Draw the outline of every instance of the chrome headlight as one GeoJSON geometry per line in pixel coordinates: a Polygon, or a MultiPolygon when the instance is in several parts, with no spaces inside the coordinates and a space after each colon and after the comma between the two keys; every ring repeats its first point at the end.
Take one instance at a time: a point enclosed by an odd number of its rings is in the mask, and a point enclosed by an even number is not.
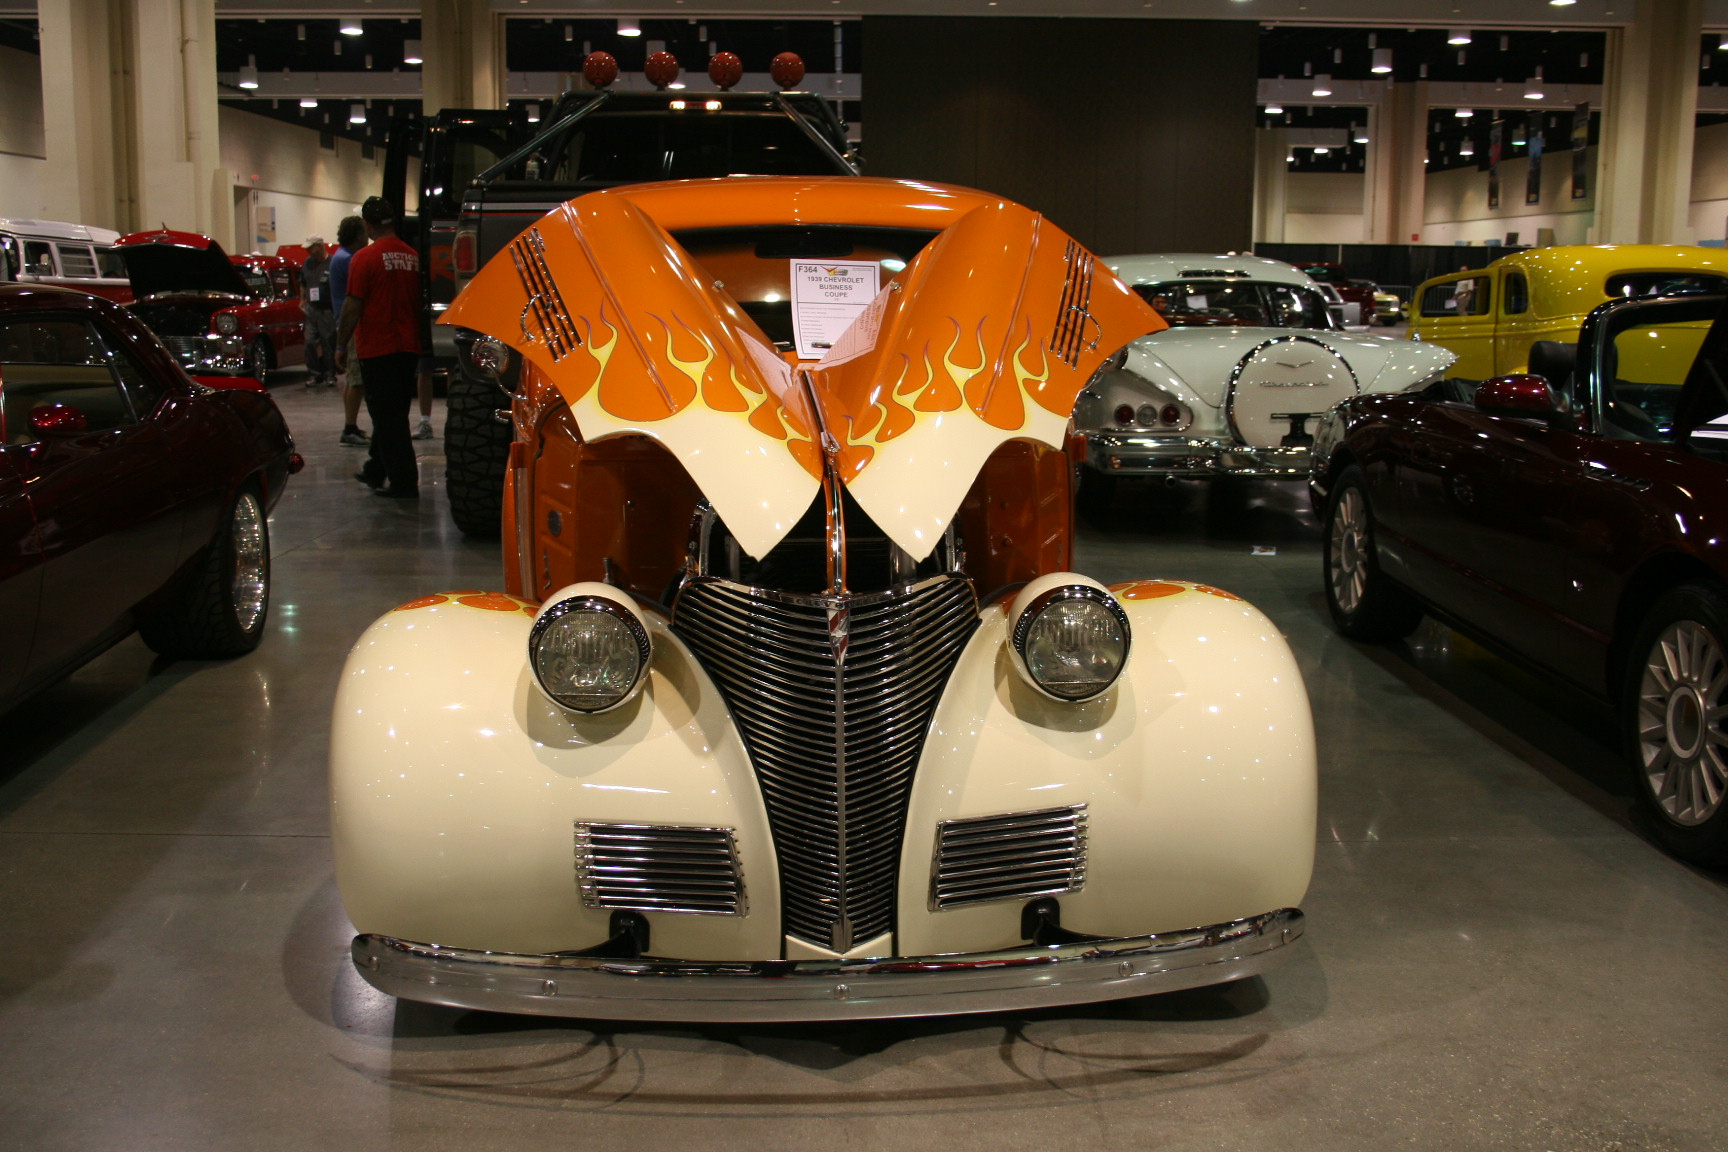
{"type": "Polygon", "coordinates": [[[1021,607],[1018,600],[1011,641],[1021,669],[1033,686],[1062,701],[1083,701],[1103,693],[1116,681],[1126,664],[1130,645],[1130,631],[1126,613],[1110,593],[1091,584],[1063,583],[1040,591],[1029,585],[1030,599],[1021,607]]]}
{"type": "Polygon", "coordinates": [[[214,326],[217,333],[224,335],[233,335],[237,333],[239,328],[238,318],[233,313],[218,313],[214,319],[214,326]]]}
{"type": "Polygon", "coordinates": [[[634,694],[649,665],[652,641],[634,610],[601,595],[579,594],[560,600],[540,614],[529,635],[529,661],[540,686],[547,696],[562,707],[585,713],[602,712],[622,704],[634,694]]]}

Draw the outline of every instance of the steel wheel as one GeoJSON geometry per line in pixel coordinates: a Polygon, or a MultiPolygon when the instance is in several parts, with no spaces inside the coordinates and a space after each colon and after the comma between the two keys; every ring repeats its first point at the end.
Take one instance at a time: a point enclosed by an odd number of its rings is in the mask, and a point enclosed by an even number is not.
{"type": "Polygon", "coordinates": [[[1329,575],[1333,597],[1340,609],[1350,614],[1360,610],[1368,582],[1368,541],[1367,504],[1359,489],[1353,486],[1341,492],[1330,526],[1331,561],[1329,575]]]}
{"type": "Polygon", "coordinates": [[[1646,653],[1639,691],[1636,720],[1638,763],[1652,799],[1666,817],[1682,827],[1696,827],[1716,815],[1728,793],[1728,736],[1722,726],[1728,710],[1723,698],[1728,689],[1728,662],[1718,641],[1704,625],[1691,619],[1669,623],[1646,653]]]}
{"type": "Polygon", "coordinates": [[[268,551],[263,511],[256,496],[246,491],[234,504],[231,526],[233,559],[230,589],[236,623],[242,632],[250,633],[256,628],[265,611],[268,599],[268,551]]]}

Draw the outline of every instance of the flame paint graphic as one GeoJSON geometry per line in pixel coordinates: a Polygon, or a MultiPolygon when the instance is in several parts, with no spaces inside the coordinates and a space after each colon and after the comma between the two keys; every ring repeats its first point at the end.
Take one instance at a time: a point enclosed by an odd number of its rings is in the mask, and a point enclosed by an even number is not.
{"type": "Polygon", "coordinates": [[[618,343],[619,331],[605,320],[605,306],[603,301],[598,322],[611,336],[603,344],[594,338],[596,324],[584,316],[577,318],[583,329],[583,340],[582,347],[596,363],[597,367],[593,377],[585,383],[571,386],[568,402],[574,404],[599,385],[605,376],[607,368],[618,343]]]}

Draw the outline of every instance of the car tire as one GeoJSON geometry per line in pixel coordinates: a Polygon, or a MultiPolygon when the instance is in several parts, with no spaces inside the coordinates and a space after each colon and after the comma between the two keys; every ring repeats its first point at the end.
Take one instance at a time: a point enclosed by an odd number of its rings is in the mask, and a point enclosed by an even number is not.
{"type": "Polygon", "coordinates": [[[1367,642],[1391,642],[1408,636],[1422,619],[1422,609],[1410,595],[1388,579],[1380,569],[1374,549],[1372,512],[1367,497],[1365,479],[1360,469],[1350,465],[1337,476],[1329,498],[1323,536],[1325,594],[1336,629],[1349,638],[1367,642]]]}
{"type": "Polygon", "coordinates": [[[477,537],[499,537],[504,481],[512,433],[512,426],[497,419],[496,412],[509,404],[506,396],[494,385],[470,381],[462,373],[453,373],[449,379],[445,428],[446,485],[453,521],[464,534],[477,537]]]}
{"type": "Polygon", "coordinates": [[[262,636],[269,607],[270,565],[268,526],[262,498],[255,486],[242,487],[227,507],[217,534],[178,584],[138,621],[139,634],[149,647],[163,656],[194,659],[215,659],[239,656],[256,648],[262,636]]]}
{"type": "Polygon", "coordinates": [[[1635,635],[1621,691],[1622,719],[1627,737],[1636,794],[1658,840],[1677,857],[1711,868],[1728,867],[1728,724],[1710,717],[1728,704],[1728,597],[1723,589],[1702,583],[1675,587],[1656,602],[1635,635]]]}
{"type": "Polygon", "coordinates": [[[259,336],[248,347],[244,364],[245,374],[263,383],[272,365],[273,358],[269,343],[263,338],[259,336]]]}

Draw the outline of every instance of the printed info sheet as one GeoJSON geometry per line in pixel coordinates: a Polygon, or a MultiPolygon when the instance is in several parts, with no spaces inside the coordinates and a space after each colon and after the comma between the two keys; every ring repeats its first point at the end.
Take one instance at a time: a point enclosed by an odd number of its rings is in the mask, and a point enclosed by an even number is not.
{"type": "Polygon", "coordinates": [[[879,265],[875,262],[795,260],[791,261],[791,307],[797,354],[800,359],[818,360],[824,357],[858,316],[867,308],[878,293],[879,265]]]}

